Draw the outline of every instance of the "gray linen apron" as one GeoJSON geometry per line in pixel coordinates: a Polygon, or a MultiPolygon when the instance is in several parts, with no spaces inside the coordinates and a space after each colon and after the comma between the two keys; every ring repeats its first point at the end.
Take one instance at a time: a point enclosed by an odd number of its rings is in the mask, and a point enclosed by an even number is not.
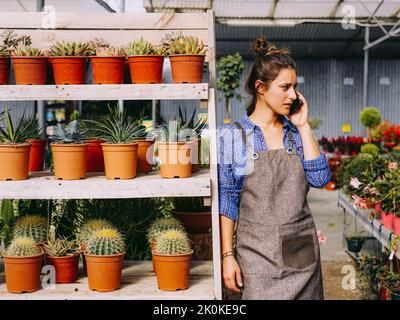
{"type": "Polygon", "coordinates": [[[276,149],[255,153],[247,139],[243,129],[239,122],[234,123],[242,132],[242,137],[250,164],[249,168],[254,167],[244,178],[244,184],[240,196],[239,216],[236,227],[236,240],[237,260],[242,272],[243,278],[242,299],[282,300],[305,299],[323,299],[323,291],[319,244],[314,223],[306,197],[310,187],[300,160],[297,155],[292,132],[288,130],[290,148],[276,149]]]}

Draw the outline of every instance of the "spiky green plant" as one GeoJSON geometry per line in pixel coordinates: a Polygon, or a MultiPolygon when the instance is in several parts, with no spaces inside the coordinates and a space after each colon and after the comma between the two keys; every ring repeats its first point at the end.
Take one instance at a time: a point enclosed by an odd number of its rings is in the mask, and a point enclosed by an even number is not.
{"type": "Polygon", "coordinates": [[[30,45],[20,44],[11,52],[11,56],[18,57],[40,57],[45,55],[45,52],[37,48],[29,46],[30,45]]]}
{"type": "Polygon", "coordinates": [[[95,49],[95,55],[101,57],[115,56],[116,57],[124,57],[126,54],[123,48],[115,47],[108,47],[106,48],[103,47],[95,49]]]}
{"type": "Polygon", "coordinates": [[[28,135],[28,139],[38,139],[42,138],[43,130],[38,120],[35,115],[33,115],[30,117],[22,120],[22,126],[27,128],[28,135]]]}
{"type": "Polygon", "coordinates": [[[13,31],[15,30],[8,30],[6,28],[0,36],[1,40],[0,41],[0,57],[9,57],[12,51],[20,45],[29,46],[31,45],[31,40],[30,36],[22,35],[23,36],[19,36],[13,31]]]}
{"type": "Polygon", "coordinates": [[[199,55],[204,55],[207,51],[204,47],[204,45],[203,40],[200,40],[200,43],[198,38],[193,36],[185,36],[176,40],[170,45],[169,52],[170,55],[178,54],[199,55]]]}
{"type": "Polygon", "coordinates": [[[43,246],[44,253],[50,256],[56,256],[58,257],[71,255],[77,253],[79,249],[74,241],[71,241],[65,238],[60,237],[59,239],[48,240],[43,246]]]}
{"type": "Polygon", "coordinates": [[[207,124],[207,117],[199,119],[196,123],[194,122],[195,112],[195,108],[189,120],[187,117],[186,110],[185,108],[184,113],[183,113],[179,105],[179,112],[180,122],[187,125],[188,128],[192,129],[192,130],[196,137],[200,138],[202,133],[205,128],[207,124]]]}
{"type": "Polygon", "coordinates": [[[142,38],[139,40],[134,41],[130,43],[129,43],[125,51],[128,56],[143,55],[150,55],[161,54],[159,50],[161,49],[157,47],[156,47],[151,43],[142,38]]]}
{"type": "Polygon", "coordinates": [[[47,238],[47,219],[44,217],[36,215],[27,215],[17,220],[13,230],[13,238],[24,237],[29,237],[33,238],[36,243],[46,242],[47,238]]]}
{"type": "Polygon", "coordinates": [[[10,51],[8,47],[4,45],[0,45],[0,57],[5,58],[6,58],[10,56],[10,51]]]}
{"type": "Polygon", "coordinates": [[[125,245],[124,240],[122,236],[118,230],[114,228],[104,228],[94,232],[90,238],[88,242],[88,253],[92,255],[111,255],[123,253],[125,252],[125,245]]]}
{"type": "Polygon", "coordinates": [[[51,140],[55,142],[56,143],[81,143],[84,138],[84,134],[85,134],[84,130],[81,130],[79,121],[78,120],[74,120],[69,123],[67,126],[59,124],[54,128],[53,134],[48,138],[51,140]]]}
{"type": "Polygon", "coordinates": [[[50,47],[49,51],[49,55],[54,56],[86,56],[90,55],[93,49],[91,48],[89,43],[79,42],[58,41],[50,47]]]}
{"type": "Polygon", "coordinates": [[[92,51],[91,54],[94,55],[96,54],[96,49],[105,48],[109,48],[110,46],[110,45],[105,39],[101,38],[96,38],[93,40],[89,41],[89,45],[92,51]]]}
{"type": "Polygon", "coordinates": [[[147,238],[149,242],[156,242],[158,238],[161,234],[167,230],[173,229],[178,230],[184,231],[184,227],[183,226],[179,220],[173,217],[163,217],[157,219],[152,223],[148,229],[147,234],[147,238]]]}
{"type": "Polygon", "coordinates": [[[76,235],[77,242],[82,246],[86,246],[89,239],[95,231],[106,228],[113,228],[113,225],[109,221],[102,219],[89,219],[81,226],[79,231],[76,235]]]}
{"type": "Polygon", "coordinates": [[[172,43],[175,41],[180,39],[184,37],[182,31],[177,32],[173,31],[172,33],[165,34],[164,38],[161,41],[161,45],[166,53],[168,53],[172,43]]]}
{"type": "Polygon", "coordinates": [[[141,124],[143,119],[139,119],[134,121],[129,120],[125,111],[121,112],[117,107],[112,107],[108,106],[109,114],[107,115],[99,121],[91,120],[87,120],[85,121],[95,125],[95,130],[94,128],[96,138],[104,140],[108,143],[113,144],[120,144],[129,143],[143,135],[143,131],[145,131],[145,127],[141,124]]]}
{"type": "Polygon", "coordinates": [[[0,120],[2,124],[0,126],[0,144],[21,144],[27,142],[25,141],[35,134],[32,123],[28,120],[27,122],[25,118],[25,113],[22,114],[21,118],[17,121],[15,125],[11,117],[10,113],[7,108],[4,113],[4,118],[0,120]]]}
{"type": "Polygon", "coordinates": [[[160,123],[155,130],[154,133],[159,141],[169,142],[188,141],[198,137],[191,127],[189,122],[184,123],[181,119],[177,120],[171,120],[167,122],[161,118],[160,123]]]}
{"type": "Polygon", "coordinates": [[[7,249],[5,253],[6,256],[33,256],[41,254],[42,252],[36,244],[34,239],[29,237],[18,237],[14,239],[13,239],[10,245],[7,249]]]}
{"type": "Polygon", "coordinates": [[[155,252],[158,254],[166,255],[185,254],[189,253],[192,251],[189,240],[187,235],[184,231],[171,229],[164,232],[158,237],[157,242],[157,246],[155,252]]]}

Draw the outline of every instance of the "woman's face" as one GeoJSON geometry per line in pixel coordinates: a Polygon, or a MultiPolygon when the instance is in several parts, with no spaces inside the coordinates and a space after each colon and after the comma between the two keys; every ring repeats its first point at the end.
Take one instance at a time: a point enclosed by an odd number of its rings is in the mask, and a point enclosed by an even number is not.
{"type": "Polygon", "coordinates": [[[262,102],[276,113],[285,116],[289,115],[290,108],[292,103],[296,98],[295,90],[297,86],[297,76],[295,70],[290,68],[285,69],[281,69],[276,79],[271,82],[267,89],[265,85],[261,80],[257,80],[255,84],[258,92],[258,97],[262,102]]]}

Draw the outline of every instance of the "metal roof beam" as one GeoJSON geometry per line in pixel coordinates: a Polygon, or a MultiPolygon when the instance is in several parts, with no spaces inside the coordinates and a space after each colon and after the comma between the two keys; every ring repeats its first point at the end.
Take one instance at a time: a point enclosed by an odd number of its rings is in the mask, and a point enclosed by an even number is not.
{"type": "Polygon", "coordinates": [[[272,4],[270,9],[268,17],[269,16],[270,18],[274,18],[275,13],[279,0],[274,0],[272,4]]]}
{"type": "Polygon", "coordinates": [[[329,15],[331,18],[336,17],[337,12],[340,6],[344,1],[345,0],[338,0],[334,6],[332,10],[329,15]]]}

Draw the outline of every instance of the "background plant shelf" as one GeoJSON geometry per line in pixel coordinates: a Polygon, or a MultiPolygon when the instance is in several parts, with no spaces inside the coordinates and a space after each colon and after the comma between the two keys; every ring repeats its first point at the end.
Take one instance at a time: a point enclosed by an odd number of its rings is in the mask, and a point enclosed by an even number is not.
{"type": "MultiPolygon", "coordinates": [[[[352,203],[343,192],[339,192],[338,206],[342,207],[343,209],[357,219],[357,223],[359,223],[369,232],[385,247],[390,248],[390,244],[392,239],[394,240],[395,234],[382,225],[379,221],[375,219],[369,220],[369,216],[372,209],[355,209],[352,203]]],[[[400,260],[400,251],[397,249],[396,255],[400,260]]]]}
{"type": "Polygon", "coordinates": [[[148,174],[138,174],[137,178],[126,180],[107,180],[103,173],[88,173],[88,178],[81,180],[57,180],[53,172],[48,172],[30,173],[29,179],[18,181],[0,181],[0,199],[102,199],[160,197],[191,197],[195,196],[206,197],[211,197],[211,183],[209,170],[203,168],[200,172],[192,174],[190,178],[169,179],[161,177],[159,171],[154,171],[148,174]]]}

